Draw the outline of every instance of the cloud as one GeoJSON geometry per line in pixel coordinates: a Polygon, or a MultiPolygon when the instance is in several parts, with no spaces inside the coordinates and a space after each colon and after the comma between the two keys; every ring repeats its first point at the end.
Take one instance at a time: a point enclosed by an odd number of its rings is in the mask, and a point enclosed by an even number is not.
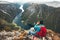
{"type": "Polygon", "coordinates": [[[44,2],[56,1],[60,1],[60,0],[0,0],[0,1],[4,1],[13,2],[18,2],[22,3],[31,2],[37,3],[44,2]]]}

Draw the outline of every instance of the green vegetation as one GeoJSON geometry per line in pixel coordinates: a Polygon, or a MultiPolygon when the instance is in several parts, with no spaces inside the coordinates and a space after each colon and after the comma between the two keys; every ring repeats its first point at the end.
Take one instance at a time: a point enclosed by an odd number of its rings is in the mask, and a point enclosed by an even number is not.
{"type": "Polygon", "coordinates": [[[4,30],[8,31],[17,30],[21,29],[21,27],[16,25],[17,24],[9,23],[5,20],[4,19],[0,19],[0,30],[4,30]]]}

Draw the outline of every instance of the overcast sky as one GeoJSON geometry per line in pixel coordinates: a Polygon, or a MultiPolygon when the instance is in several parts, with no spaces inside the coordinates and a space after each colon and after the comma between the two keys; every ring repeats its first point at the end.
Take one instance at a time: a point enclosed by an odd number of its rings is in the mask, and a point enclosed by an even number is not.
{"type": "Polygon", "coordinates": [[[56,1],[60,1],[60,0],[0,0],[0,1],[4,1],[13,2],[22,2],[20,3],[32,2],[38,3],[43,2],[47,2],[56,1]]]}

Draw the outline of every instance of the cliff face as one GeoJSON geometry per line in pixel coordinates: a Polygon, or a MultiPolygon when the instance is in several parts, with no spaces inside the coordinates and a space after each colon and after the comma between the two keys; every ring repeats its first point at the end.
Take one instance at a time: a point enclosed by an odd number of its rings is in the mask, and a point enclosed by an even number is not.
{"type": "Polygon", "coordinates": [[[13,22],[12,21],[15,17],[17,15],[22,11],[19,9],[20,5],[16,3],[3,2],[0,2],[0,18],[4,19],[9,22],[13,22]]]}
{"type": "Polygon", "coordinates": [[[60,32],[59,29],[60,31],[60,26],[59,28],[60,24],[59,21],[60,21],[59,17],[60,18],[59,14],[60,16],[60,10],[59,12],[60,8],[60,7],[55,7],[44,4],[37,4],[31,3],[33,4],[29,4],[31,5],[25,9],[25,11],[22,16],[22,21],[24,21],[23,25],[24,23],[26,25],[31,24],[35,24],[37,22],[35,21],[42,20],[43,20],[45,25],[46,25],[47,28],[60,32]]]}

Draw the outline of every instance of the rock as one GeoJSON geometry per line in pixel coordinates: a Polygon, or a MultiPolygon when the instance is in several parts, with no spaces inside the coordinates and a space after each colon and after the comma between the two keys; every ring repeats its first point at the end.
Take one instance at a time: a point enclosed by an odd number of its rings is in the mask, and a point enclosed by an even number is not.
{"type": "MultiPolygon", "coordinates": [[[[12,32],[8,31],[10,32],[2,31],[0,33],[0,40],[32,40],[34,35],[28,35],[27,31],[28,32],[29,31],[24,30],[22,31],[10,31],[12,32]]],[[[60,38],[57,33],[49,29],[47,29],[47,34],[44,40],[60,40],[60,38]],[[53,35],[52,36],[52,34],[53,34],[53,35]]],[[[37,38],[40,40],[42,40],[42,38],[37,38]]]]}

